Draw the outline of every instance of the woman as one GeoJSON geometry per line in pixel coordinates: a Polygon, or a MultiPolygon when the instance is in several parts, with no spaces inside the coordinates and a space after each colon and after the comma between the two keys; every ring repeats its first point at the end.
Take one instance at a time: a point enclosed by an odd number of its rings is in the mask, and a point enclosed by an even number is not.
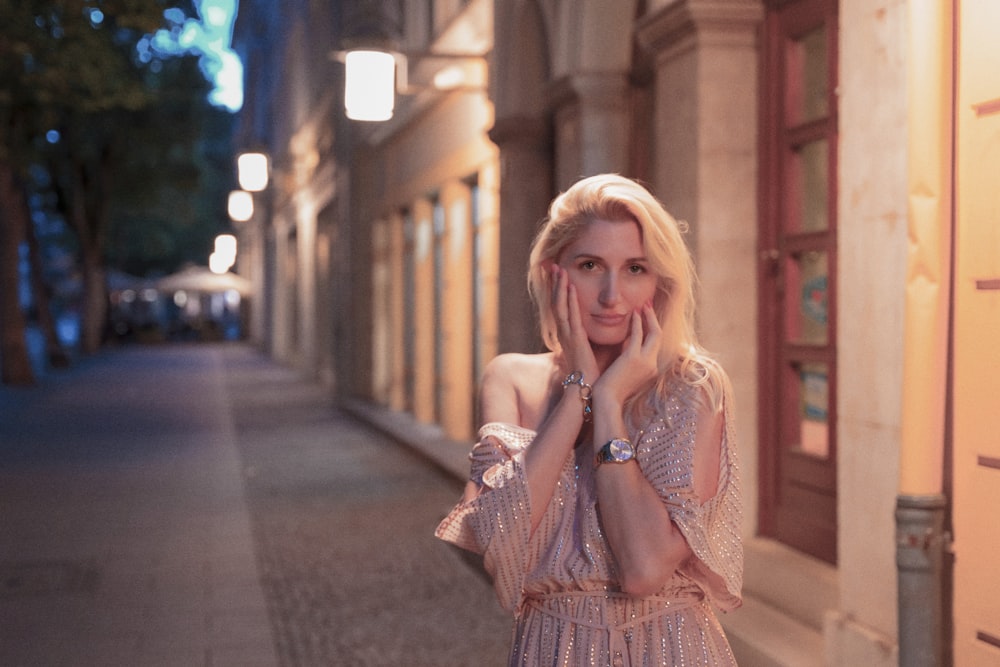
{"type": "Polygon", "coordinates": [[[555,199],[530,255],[529,290],[538,308],[547,354],[501,354],[487,366],[481,383],[481,437],[471,453],[472,471],[463,499],[437,528],[438,537],[483,555],[501,605],[516,617],[510,665],[735,665],[728,643],[709,604],[728,611],[741,605],[742,561],[741,516],[729,382],[723,370],[698,346],[694,332],[693,266],[679,225],[641,185],[615,174],[584,179],[555,199]]]}

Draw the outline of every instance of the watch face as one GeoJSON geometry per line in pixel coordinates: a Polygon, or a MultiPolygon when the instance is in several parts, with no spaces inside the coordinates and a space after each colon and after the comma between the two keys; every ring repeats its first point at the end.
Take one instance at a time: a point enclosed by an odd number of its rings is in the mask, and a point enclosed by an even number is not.
{"type": "Polygon", "coordinates": [[[609,442],[607,447],[609,460],[615,462],[624,462],[634,458],[634,450],[632,444],[628,440],[620,439],[614,439],[609,442]]]}

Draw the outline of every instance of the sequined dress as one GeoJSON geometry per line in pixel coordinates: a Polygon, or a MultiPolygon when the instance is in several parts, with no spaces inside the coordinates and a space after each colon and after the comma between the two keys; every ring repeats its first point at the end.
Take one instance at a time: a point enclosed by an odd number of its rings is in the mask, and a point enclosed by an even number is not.
{"type": "Polygon", "coordinates": [[[437,527],[437,537],[483,556],[501,606],[515,616],[510,664],[529,667],[574,665],[670,665],[676,667],[736,665],[733,655],[712,607],[727,611],[740,607],[742,578],[741,505],[730,396],[724,398],[725,423],[717,493],[712,499],[700,504],[693,492],[692,475],[697,410],[692,400],[694,389],[677,381],[668,401],[632,435],[640,467],[658,493],[694,553],[653,597],[631,598],[619,592],[616,566],[598,517],[591,448],[578,447],[568,456],[552,499],[534,536],[530,534],[530,500],[523,464],[523,451],[532,444],[536,432],[512,424],[490,423],[483,426],[471,454],[471,479],[483,486],[478,498],[459,503],[437,527]]]}

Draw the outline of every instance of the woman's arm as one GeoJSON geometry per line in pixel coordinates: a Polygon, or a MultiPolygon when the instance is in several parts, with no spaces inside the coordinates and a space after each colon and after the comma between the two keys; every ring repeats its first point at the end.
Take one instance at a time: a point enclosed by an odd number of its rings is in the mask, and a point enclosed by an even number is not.
{"type": "MultiPolygon", "coordinates": [[[[666,507],[635,461],[622,464],[603,463],[596,472],[597,491],[602,525],[619,568],[622,591],[639,597],[652,594],[660,590],[665,582],[693,553],[681,532],[671,520],[666,507]]],[[[722,415],[707,408],[699,411],[695,439],[695,459],[692,474],[695,493],[701,503],[714,496],[717,485],[722,434],[722,415]]],[[[595,450],[612,438],[625,437],[627,433],[622,415],[622,406],[613,401],[602,401],[595,395],[595,450]]]]}
{"type": "MultiPolygon", "coordinates": [[[[530,500],[532,533],[537,527],[551,499],[566,459],[572,449],[583,424],[582,402],[576,384],[563,389],[563,394],[537,431],[536,438],[525,451],[524,466],[530,500]]],[[[518,381],[531,376],[518,367],[518,355],[501,355],[489,363],[482,379],[480,397],[483,422],[503,422],[531,428],[532,424],[526,424],[518,381]]],[[[465,499],[476,497],[481,488],[471,481],[466,488],[465,499]]],[[[544,391],[539,393],[544,398],[549,392],[544,391]]]]}
{"type": "MultiPolygon", "coordinates": [[[[636,460],[620,464],[604,463],[596,472],[596,485],[602,525],[619,568],[623,592],[638,596],[654,594],[692,552],[681,532],[673,522],[659,495],[643,474],[636,460]]],[[[594,455],[609,440],[628,436],[623,414],[625,401],[644,385],[654,380],[656,375],[660,328],[651,307],[647,307],[633,316],[631,332],[620,355],[602,376],[594,388],[594,455]]],[[[722,433],[722,416],[707,409],[700,411],[696,428],[695,460],[692,475],[696,495],[703,501],[714,495],[717,482],[722,433]]]]}

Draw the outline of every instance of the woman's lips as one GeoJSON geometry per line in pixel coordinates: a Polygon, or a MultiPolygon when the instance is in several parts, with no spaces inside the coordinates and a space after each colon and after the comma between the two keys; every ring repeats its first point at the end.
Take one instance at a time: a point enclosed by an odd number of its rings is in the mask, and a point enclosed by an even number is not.
{"type": "Polygon", "coordinates": [[[596,323],[606,326],[620,326],[626,321],[627,316],[623,314],[611,314],[606,313],[602,314],[592,314],[591,317],[596,323]]]}

